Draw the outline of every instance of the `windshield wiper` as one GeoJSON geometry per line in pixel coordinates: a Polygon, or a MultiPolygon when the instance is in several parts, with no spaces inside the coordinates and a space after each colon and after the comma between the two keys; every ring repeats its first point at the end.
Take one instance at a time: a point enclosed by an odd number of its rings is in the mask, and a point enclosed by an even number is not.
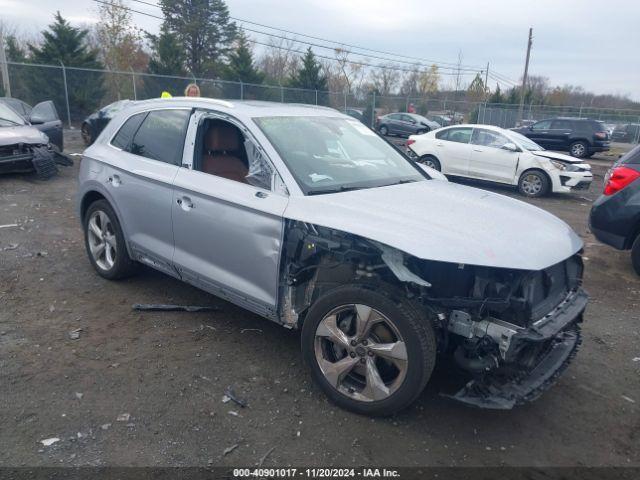
{"type": "Polygon", "coordinates": [[[402,179],[401,180],[389,184],[381,185],[380,184],[381,187],[385,186],[389,186],[402,184],[413,183],[419,181],[415,179],[402,179]]]}
{"type": "Polygon", "coordinates": [[[341,185],[337,186],[324,188],[313,189],[308,191],[306,195],[314,195],[325,194],[338,193],[348,191],[359,190],[357,189],[371,188],[366,186],[356,185],[341,185]]]}

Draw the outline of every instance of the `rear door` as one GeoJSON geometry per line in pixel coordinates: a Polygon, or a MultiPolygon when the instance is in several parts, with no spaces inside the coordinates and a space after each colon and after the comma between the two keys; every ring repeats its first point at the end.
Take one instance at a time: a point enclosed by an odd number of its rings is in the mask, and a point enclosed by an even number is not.
{"type": "Polygon", "coordinates": [[[502,148],[507,144],[514,143],[508,138],[499,132],[480,128],[474,128],[473,134],[471,139],[472,149],[468,175],[473,178],[483,179],[503,183],[514,183],[515,175],[520,152],[516,152],[502,148]]]}
{"type": "Polygon", "coordinates": [[[63,149],[63,131],[62,122],[52,101],[45,101],[34,106],[30,113],[29,119],[30,123],[48,136],[50,143],[54,144],[61,152],[63,149]]]}
{"type": "Polygon", "coordinates": [[[436,132],[435,153],[441,164],[443,173],[452,175],[467,176],[469,169],[469,163],[471,155],[471,147],[470,142],[472,135],[473,127],[452,127],[436,132]]]}
{"type": "Polygon", "coordinates": [[[111,146],[118,151],[117,159],[105,180],[106,186],[118,205],[121,219],[129,246],[135,259],[175,276],[175,271],[172,266],[174,244],[171,218],[173,197],[173,181],[182,164],[184,142],[191,109],[172,109],[153,110],[136,114],[127,120],[112,139],[111,146]]]}
{"type": "Polygon", "coordinates": [[[574,128],[572,121],[559,119],[552,121],[548,135],[548,147],[545,148],[560,150],[566,150],[570,143],[570,137],[574,128]]]}
{"type": "Polygon", "coordinates": [[[529,131],[526,136],[532,139],[536,143],[546,148],[550,148],[550,143],[549,138],[552,120],[543,120],[532,125],[529,131]]]}

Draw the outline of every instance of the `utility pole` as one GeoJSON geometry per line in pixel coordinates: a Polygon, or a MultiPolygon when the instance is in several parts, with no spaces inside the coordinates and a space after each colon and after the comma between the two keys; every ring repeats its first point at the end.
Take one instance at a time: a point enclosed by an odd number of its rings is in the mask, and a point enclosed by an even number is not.
{"type": "Polygon", "coordinates": [[[522,118],[524,106],[526,85],[527,83],[529,63],[530,57],[530,53],[532,45],[532,28],[530,28],[529,32],[525,65],[524,73],[522,83],[520,98],[520,104],[517,117],[516,122],[519,122],[522,118]]]}
{"type": "Polygon", "coordinates": [[[489,67],[489,63],[488,61],[485,73],[485,80],[484,84],[486,95],[488,96],[489,89],[488,88],[488,83],[489,67]]]}
{"type": "Polygon", "coordinates": [[[2,25],[0,25],[0,68],[2,72],[2,79],[4,90],[4,95],[7,97],[11,97],[11,91],[7,60],[6,58],[4,38],[4,31],[2,25]]]}

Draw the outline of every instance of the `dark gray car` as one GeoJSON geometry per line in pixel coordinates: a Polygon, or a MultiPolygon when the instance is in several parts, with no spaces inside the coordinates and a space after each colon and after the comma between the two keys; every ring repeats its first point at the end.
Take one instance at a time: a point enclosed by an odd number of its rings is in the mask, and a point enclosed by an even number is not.
{"type": "Polygon", "coordinates": [[[419,115],[410,113],[393,113],[380,117],[377,130],[383,135],[393,135],[406,136],[425,133],[435,129],[440,128],[439,124],[419,115]]]}
{"type": "Polygon", "coordinates": [[[62,122],[52,101],[47,101],[41,102],[33,107],[21,100],[15,98],[5,97],[1,97],[0,101],[11,108],[22,117],[25,122],[30,124],[45,134],[49,138],[49,142],[59,151],[63,151],[63,129],[62,122]]]}

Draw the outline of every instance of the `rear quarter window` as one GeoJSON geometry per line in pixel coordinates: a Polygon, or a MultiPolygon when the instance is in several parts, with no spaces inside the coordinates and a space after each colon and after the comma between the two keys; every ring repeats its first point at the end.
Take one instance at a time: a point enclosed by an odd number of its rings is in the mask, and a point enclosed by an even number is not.
{"type": "Polygon", "coordinates": [[[128,151],[133,137],[147,114],[147,112],[143,112],[132,116],[128,119],[125,122],[120,128],[116,135],[112,138],[111,144],[116,147],[123,150],[128,151]]]}

